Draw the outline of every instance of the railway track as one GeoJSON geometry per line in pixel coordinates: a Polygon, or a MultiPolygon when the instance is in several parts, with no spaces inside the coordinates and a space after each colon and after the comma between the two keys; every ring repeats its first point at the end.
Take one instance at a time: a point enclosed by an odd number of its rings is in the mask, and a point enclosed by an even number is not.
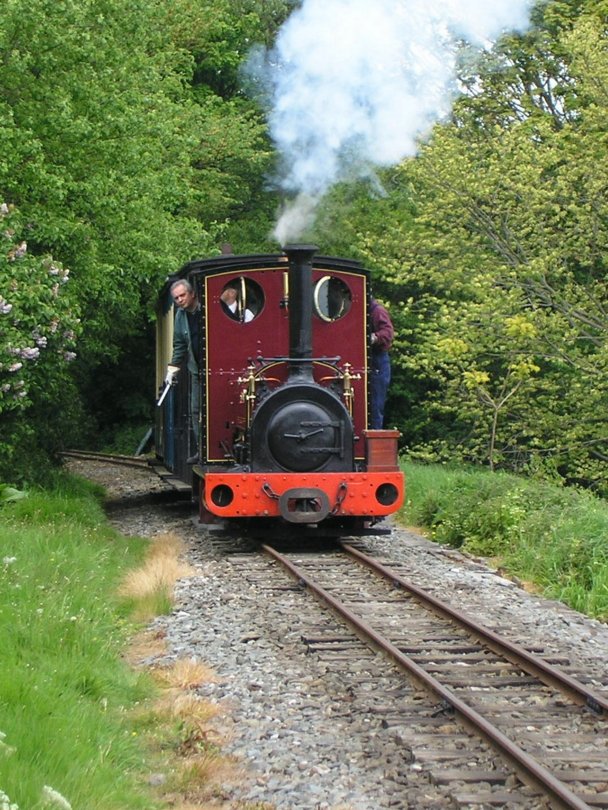
{"type": "MultiPolygon", "coordinates": [[[[301,587],[305,587],[350,626],[360,638],[387,657],[433,695],[434,705],[415,699],[415,705],[383,705],[375,709],[385,715],[383,723],[399,728],[412,756],[427,769],[431,781],[458,785],[453,795],[457,805],[588,808],[608,807],[608,692],[602,692],[566,673],[567,659],[549,661],[473,621],[351,545],[343,544],[341,553],[288,556],[267,545],[263,551],[288,571],[301,587]],[[499,760],[472,742],[471,732],[498,753],[499,760]],[[454,740],[445,753],[444,738],[448,733],[454,740]]],[[[357,644],[347,635],[312,633],[305,641],[312,653],[354,659],[357,644]]]]}
{"type": "MultiPolygon", "coordinates": [[[[328,687],[312,686],[336,698],[326,720],[358,735],[354,754],[359,769],[371,762],[384,774],[378,806],[429,808],[445,807],[474,808],[516,807],[532,810],[549,807],[608,808],[608,678],[601,672],[591,684],[565,649],[547,654],[537,639],[535,648],[508,642],[475,622],[463,623],[465,617],[403,578],[408,562],[383,567],[360,552],[361,546],[345,544],[341,553],[333,546],[321,546],[318,552],[282,555],[267,547],[265,556],[256,553],[260,548],[250,540],[219,541],[211,536],[205,538],[213,559],[223,561],[249,584],[235,583],[245,598],[241,608],[253,603],[272,617],[273,634],[292,633],[296,614],[300,648],[314,658],[327,673],[328,687]],[[280,557],[286,558],[292,580],[276,573],[280,557]],[[332,611],[321,610],[304,588],[313,591],[332,611]],[[346,605],[346,618],[336,619],[340,602],[346,605]],[[405,678],[397,668],[404,665],[412,677],[405,678]],[[355,623],[359,615],[372,632],[355,623]],[[280,623],[278,612],[286,608],[286,614],[280,623]],[[428,803],[424,783],[430,784],[428,803]]],[[[110,455],[79,453],[74,458],[121,464],[110,455]]],[[[224,646],[225,627],[217,626],[220,647],[224,646]]],[[[242,634],[239,647],[257,634],[242,634]]],[[[130,466],[147,467],[143,459],[130,466]]],[[[188,606],[182,621],[190,622],[188,606]]],[[[220,578],[226,589],[225,571],[220,578]]]]}
{"type": "Polygon", "coordinates": [[[66,458],[72,458],[84,461],[90,461],[102,463],[113,464],[141,469],[145,469],[149,467],[149,460],[144,457],[120,455],[121,454],[111,454],[88,451],[70,450],[64,450],[61,455],[66,458]]]}
{"type": "MultiPolygon", "coordinates": [[[[122,502],[134,502],[134,491],[140,500],[146,501],[150,498],[158,498],[162,493],[166,498],[192,496],[192,487],[187,485],[155,458],[88,451],[66,450],[61,454],[64,458],[84,467],[89,477],[95,478],[106,487],[110,494],[116,487],[122,493],[117,497],[110,495],[110,499],[116,505],[122,502]],[[115,467],[136,469],[143,475],[134,477],[145,478],[144,473],[150,476],[150,485],[131,487],[125,482],[111,481],[108,476],[115,477],[110,471],[115,467]],[[97,473],[93,472],[92,467],[97,468],[97,473]]],[[[129,476],[126,471],[121,477],[129,476]]]]}

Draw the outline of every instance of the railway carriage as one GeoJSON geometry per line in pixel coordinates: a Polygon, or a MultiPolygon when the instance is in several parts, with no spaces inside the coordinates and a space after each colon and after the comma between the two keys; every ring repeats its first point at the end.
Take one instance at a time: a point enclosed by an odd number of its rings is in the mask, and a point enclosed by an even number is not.
{"type": "Polygon", "coordinates": [[[201,403],[198,446],[194,442],[188,411],[190,377],[185,368],[157,411],[156,444],[158,458],[180,479],[192,483],[198,502],[201,523],[238,524],[239,530],[266,536],[274,529],[285,534],[286,527],[313,536],[362,534],[403,504],[404,482],[397,460],[397,430],[368,430],[370,385],[369,273],[356,261],[317,255],[315,246],[293,245],[278,254],[239,256],[231,254],[190,262],[168,280],[160,298],[157,332],[157,378],[159,393],[171,352],[173,317],[170,284],[179,278],[191,281],[201,305],[198,354],[201,377],[201,403]],[[224,302],[228,288],[232,291],[232,311],[224,302]],[[197,463],[187,463],[196,454],[197,463]]]}

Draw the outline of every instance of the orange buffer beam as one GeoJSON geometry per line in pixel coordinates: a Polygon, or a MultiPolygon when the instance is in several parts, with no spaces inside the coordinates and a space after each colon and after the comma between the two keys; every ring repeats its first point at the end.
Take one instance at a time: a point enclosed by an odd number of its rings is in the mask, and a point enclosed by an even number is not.
{"type": "Polygon", "coordinates": [[[280,517],[279,500],[285,492],[295,489],[315,489],[324,492],[329,502],[332,516],[386,516],[395,512],[404,504],[404,474],[399,472],[296,473],[233,473],[225,472],[207,472],[203,477],[203,499],[205,508],[212,514],[226,518],[261,517],[280,517]]]}

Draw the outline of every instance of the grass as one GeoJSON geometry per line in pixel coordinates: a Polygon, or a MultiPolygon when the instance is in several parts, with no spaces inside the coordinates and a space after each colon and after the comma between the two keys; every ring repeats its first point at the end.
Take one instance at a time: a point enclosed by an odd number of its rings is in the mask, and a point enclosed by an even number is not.
{"type": "Polygon", "coordinates": [[[184,810],[189,806],[184,796],[205,797],[228,766],[206,728],[216,709],[195,696],[194,687],[213,675],[196,661],[177,659],[170,668],[158,671],[135,664],[142,656],[163,653],[163,638],[142,640],[142,623],[171,608],[174,581],[193,572],[179,560],[182,549],[175,537],[166,534],[153,541],[123,537],[108,526],[99,502],[100,489],[76,478],[58,476],[51,491],[30,491],[24,499],[4,501],[0,507],[0,807],[21,810],[94,808],[98,810],[151,810],[168,806],[184,810]],[[162,787],[152,787],[148,782],[150,773],[163,774],[162,787]]]}
{"type": "MultiPolygon", "coordinates": [[[[177,539],[169,534],[152,541],[122,537],[108,526],[99,502],[100,489],[77,479],[59,475],[48,492],[32,491],[25,498],[0,502],[0,807],[23,810],[94,808],[98,810],[152,810],[169,806],[178,810],[217,805],[224,781],[239,778],[233,764],[221,755],[221,740],[212,725],[216,709],[197,697],[196,688],[214,676],[196,660],[179,659],[170,666],[151,670],[140,663],[163,652],[163,639],[142,631],[142,624],[158,613],[170,610],[174,580],[192,572],[180,562],[182,549],[177,539]],[[162,774],[160,787],[148,785],[149,774],[162,774]]],[[[588,494],[500,473],[406,464],[408,496],[401,520],[426,528],[434,539],[495,560],[507,571],[533,583],[545,593],[597,618],[608,620],[608,505],[588,494]]]]}
{"type": "Polygon", "coordinates": [[[140,621],[150,621],[154,616],[166,614],[171,610],[173,600],[172,595],[174,584],[178,579],[192,575],[195,571],[179,559],[182,551],[181,543],[175,535],[166,534],[156,537],[151,541],[145,561],[139,568],[128,571],[118,591],[119,596],[130,610],[132,616],[140,621]]]}
{"type": "Polygon", "coordinates": [[[477,469],[452,468],[442,465],[424,465],[405,462],[404,467],[407,479],[407,502],[399,517],[408,524],[422,526],[434,540],[479,555],[492,558],[504,571],[531,583],[546,595],[564,602],[579,611],[604,621],[608,620],[608,503],[584,491],[511,475],[477,469]]]}
{"type": "Polygon", "coordinates": [[[123,708],[144,698],[151,690],[143,674],[130,671],[118,658],[132,628],[114,593],[123,571],[142,560],[145,549],[144,541],[120,539],[106,524],[93,490],[77,483],[72,490],[65,480],[52,493],[31,492],[27,498],[3,506],[0,533],[0,727],[11,755],[0,757],[0,787],[20,809],[42,807],[45,787],[57,792],[72,807],[116,808],[122,806],[150,808],[150,800],[139,788],[133,775],[140,767],[140,752],[132,740],[130,724],[123,708]]]}

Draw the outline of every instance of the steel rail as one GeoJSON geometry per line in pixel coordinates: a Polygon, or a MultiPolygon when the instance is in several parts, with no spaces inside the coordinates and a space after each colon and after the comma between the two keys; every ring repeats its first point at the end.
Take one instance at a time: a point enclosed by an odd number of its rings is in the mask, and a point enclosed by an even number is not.
{"type": "Polygon", "coordinates": [[[343,618],[364,638],[372,642],[383,651],[399,666],[407,671],[420,683],[449,705],[467,726],[483,736],[506,759],[510,762],[524,783],[539,788],[554,802],[554,806],[571,810],[591,810],[588,804],[573,792],[551,772],[535,760],[515,743],[494,726],[482,715],[473,709],[385,638],[366,622],[354,613],[322,587],[314,583],[306,574],[283,555],[268,545],[263,545],[262,549],[283,566],[299,581],[343,618]]]}
{"type": "Polygon", "coordinates": [[[141,468],[145,468],[150,466],[147,458],[141,458],[133,456],[128,456],[116,454],[108,454],[92,451],[65,450],[60,453],[65,457],[86,460],[97,461],[141,468]]]}
{"type": "Polygon", "coordinates": [[[529,674],[572,698],[577,704],[584,705],[599,714],[608,713],[608,699],[590,689],[579,681],[517,644],[502,637],[490,629],[483,626],[470,617],[403,578],[398,574],[371,557],[363,553],[344,541],[341,545],[345,551],[363,564],[410,593],[422,603],[441,615],[454,621],[478,638],[482,643],[529,674]]]}

